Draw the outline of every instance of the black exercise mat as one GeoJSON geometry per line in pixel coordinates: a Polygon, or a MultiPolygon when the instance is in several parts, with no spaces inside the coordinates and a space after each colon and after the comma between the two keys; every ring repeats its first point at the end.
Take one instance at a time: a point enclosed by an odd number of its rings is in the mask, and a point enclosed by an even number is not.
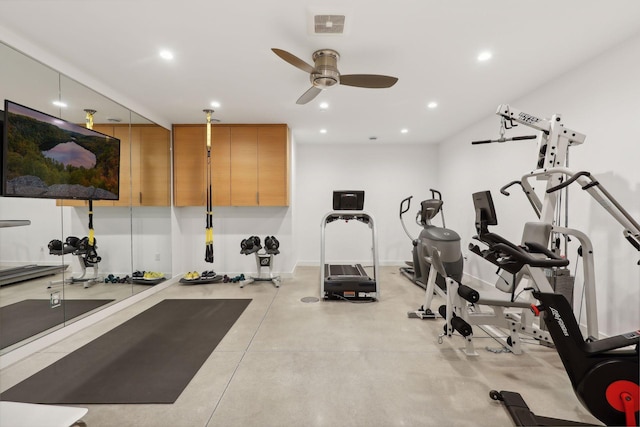
{"type": "Polygon", "coordinates": [[[0,348],[5,348],[16,343],[61,324],[67,321],[113,301],[113,299],[102,299],[62,300],[60,307],[51,308],[49,300],[39,299],[29,299],[0,308],[0,348]]]}
{"type": "Polygon", "coordinates": [[[170,299],[164,300],[4,392],[0,396],[1,400],[49,404],[112,404],[173,403],[248,305],[251,299],[170,299]]]}

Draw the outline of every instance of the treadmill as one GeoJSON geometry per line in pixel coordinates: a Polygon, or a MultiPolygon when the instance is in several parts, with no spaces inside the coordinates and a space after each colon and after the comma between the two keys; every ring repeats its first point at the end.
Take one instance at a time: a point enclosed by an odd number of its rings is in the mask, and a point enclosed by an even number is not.
{"type": "MultiPolygon", "coordinates": [[[[36,265],[32,264],[9,268],[0,269],[0,286],[2,286],[45,276],[50,275],[54,275],[63,272],[68,266],[67,264],[49,265],[36,265]]],[[[0,228],[7,228],[12,227],[27,226],[31,224],[31,220],[0,220],[0,228]]]]}
{"type": "Polygon", "coordinates": [[[364,191],[333,191],[333,210],[324,216],[321,223],[321,263],[320,294],[322,299],[359,300],[375,301],[379,299],[380,293],[377,281],[378,273],[378,263],[376,230],[373,217],[363,210],[364,198],[364,191]],[[353,221],[367,225],[371,229],[372,238],[373,277],[370,277],[361,264],[350,265],[346,264],[325,264],[325,235],[326,225],[337,220],[353,221]]]}

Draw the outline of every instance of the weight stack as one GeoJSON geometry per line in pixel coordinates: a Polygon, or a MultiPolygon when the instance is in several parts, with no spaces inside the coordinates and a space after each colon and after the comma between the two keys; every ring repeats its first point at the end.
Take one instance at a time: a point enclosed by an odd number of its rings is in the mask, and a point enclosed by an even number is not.
{"type": "MultiPolygon", "coordinates": [[[[557,269],[545,269],[545,274],[555,293],[565,296],[565,297],[573,309],[573,298],[575,277],[571,275],[568,268],[559,268],[557,269]]],[[[540,328],[546,331],[547,329],[546,325],[542,317],[540,320],[540,328]]],[[[549,347],[553,347],[553,343],[541,341],[541,344],[549,347]]]]}

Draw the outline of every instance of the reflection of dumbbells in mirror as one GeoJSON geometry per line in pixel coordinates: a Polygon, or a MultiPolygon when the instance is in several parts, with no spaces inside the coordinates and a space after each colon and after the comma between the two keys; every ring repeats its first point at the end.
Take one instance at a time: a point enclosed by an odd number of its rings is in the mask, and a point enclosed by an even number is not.
{"type": "Polygon", "coordinates": [[[279,250],[280,242],[273,236],[267,236],[264,240],[264,251],[261,245],[260,238],[256,236],[252,236],[247,239],[243,239],[241,243],[241,254],[248,255],[255,254],[258,275],[249,277],[248,279],[240,281],[240,288],[247,284],[256,281],[270,281],[278,288],[280,284],[280,276],[273,276],[273,257],[281,252],[279,250]],[[263,268],[267,268],[269,272],[263,272],[263,268]]]}
{"type": "Polygon", "coordinates": [[[64,281],[51,281],[48,287],[65,282],[74,283],[83,282],[85,288],[89,288],[89,284],[96,283],[98,278],[98,265],[101,260],[97,253],[97,241],[94,237],[93,244],[89,244],[89,237],[78,238],[74,236],[68,236],[64,243],[58,239],[51,240],[48,244],[49,254],[61,256],[68,254],[77,255],[82,271],[82,275],[78,277],[73,277],[64,281]],[[86,278],[86,271],[87,267],[92,267],[94,273],[92,277],[86,278]]]}

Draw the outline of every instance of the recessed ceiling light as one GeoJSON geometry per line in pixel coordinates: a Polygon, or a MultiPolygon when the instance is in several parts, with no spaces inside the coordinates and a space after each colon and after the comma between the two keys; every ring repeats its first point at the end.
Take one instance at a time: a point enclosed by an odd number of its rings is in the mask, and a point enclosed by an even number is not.
{"type": "Polygon", "coordinates": [[[320,129],[320,133],[325,134],[327,133],[327,130],[325,129],[320,129]]]}
{"type": "Polygon", "coordinates": [[[438,103],[434,101],[430,102],[427,105],[428,108],[433,109],[437,107],[438,105],[438,103]]]}
{"type": "Polygon", "coordinates": [[[212,101],[210,104],[211,107],[215,108],[219,108],[221,104],[217,101],[212,101]]]}
{"type": "Polygon", "coordinates": [[[161,58],[165,59],[166,60],[172,60],[174,57],[173,53],[167,50],[161,50],[159,54],[161,58]]]}
{"type": "Polygon", "coordinates": [[[329,105],[327,102],[323,102],[319,104],[319,108],[325,110],[323,109],[328,109],[329,105]]]}
{"type": "Polygon", "coordinates": [[[53,105],[63,108],[66,108],[67,106],[67,104],[61,101],[52,101],[53,105]]]}
{"type": "Polygon", "coordinates": [[[401,128],[401,133],[405,134],[408,133],[408,129],[404,128],[402,130],[401,128]]]}
{"type": "Polygon", "coordinates": [[[483,51],[478,55],[477,60],[481,62],[489,60],[492,56],[492,53],[488,51],[483,51]]]}

